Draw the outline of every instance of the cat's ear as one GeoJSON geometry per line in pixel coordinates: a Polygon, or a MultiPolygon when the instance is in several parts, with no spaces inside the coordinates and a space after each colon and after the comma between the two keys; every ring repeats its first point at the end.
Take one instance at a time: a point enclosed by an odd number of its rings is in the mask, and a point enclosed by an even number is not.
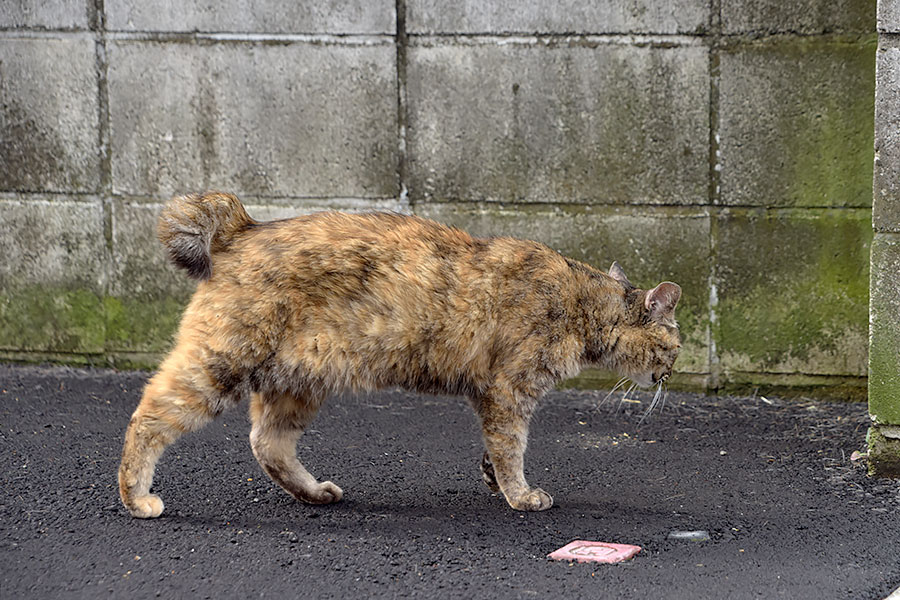
{"type": "Polygon", "coordinates": [[[630,287],[634,287],[628,279],[624,271],[617,261],[614,261],[610,267],[608,273],[612,278],[616,280],[621,282],[630,287]]]}
{"type": "Polygon", "coordinates": [[[652,319],[658,321],[669,321],[674,320],[674,310],[681,296],[681,289],[679,285],[671,282],[664,282],[647,292],[644,302],[645,307],[650,313],[652,319]]]}

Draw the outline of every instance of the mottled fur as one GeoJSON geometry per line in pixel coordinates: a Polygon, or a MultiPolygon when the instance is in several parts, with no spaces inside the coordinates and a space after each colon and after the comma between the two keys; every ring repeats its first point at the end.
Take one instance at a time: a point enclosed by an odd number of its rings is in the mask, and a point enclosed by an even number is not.
{"type": "Polygon", "coordinates": [[[544,510],[553,504],[549,494],[526,483],[522,465],[530,417],[543,393],[588,365],[615,370],[645,386],[668,378],[680,346],[674,311],[681,289],[667,282],[648,292],[633,287],[616,263],[608,274],[562,256],[542,244],[504,237],[481,239],[423,218],[383,213],[355,215],[329,212],[274,222],[252,221],[234,195],[209,193],[175,198],[162,210],[158,234],[173,261],[201,281],[183,317],[174,348],[149,382],[128,427],[119,474],[120,496],[135,517],[156,517],[163,511],[163,502],[150,491],[155,464],[165,448],[183,433],[197,429],[231,406],[249,399],[252,430],[250,437],[253,453],[269,476],[297,499],[315,504],[339,501],[343,491],[331,482],[318,483],[296,458],[296,442],[327,395],[346,390],[372,390],[392,386],[425,393],[466,395],[480,418],[486,451],[481,463],[484,481],[518,510],[544,510]]]}

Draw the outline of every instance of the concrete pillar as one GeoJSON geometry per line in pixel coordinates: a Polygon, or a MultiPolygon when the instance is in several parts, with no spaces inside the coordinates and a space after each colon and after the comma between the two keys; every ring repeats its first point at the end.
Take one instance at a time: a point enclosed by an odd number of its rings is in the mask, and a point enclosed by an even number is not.
{"type": "Polygon", "coordinates": [[[878,23],[879,41],[876,70],[874,192],[873,199],[873,218],[874,236],[871,258],[869,366],[869,409],[872,422],[868,437],[870,475],[900,477],[900,0],[878,0],[878,23]]]}

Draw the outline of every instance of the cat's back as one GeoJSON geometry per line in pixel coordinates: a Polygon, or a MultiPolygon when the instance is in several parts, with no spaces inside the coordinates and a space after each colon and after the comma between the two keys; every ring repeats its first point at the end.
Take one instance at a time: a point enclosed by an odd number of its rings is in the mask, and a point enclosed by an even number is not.
{"type": "Polygon", "coordinates": [[[374,305],[392,302],[401,307],[415,297],[419,302],[433,295],[449,296],[455,293],[467,293],[472,258],[488,244],[458,229],[418,217],[386,212],[356,214],[337,212],[323,212],[284,220],[252,223],[225,251],[213,255],[212,277],[200,288],[205,295],[233,294],[251,298],[257,303],[267,300],[278,303],[287,295],[297,302],[319,306],[329,305],[336,309],[347,308],[352,302],[358,310],[360,303],[374,305]]]}
{"type": "Polygon", "coordinates": [[[244,241],[248,247],[258,243],[265,244],[275,242],[287,243],[302,247],[318,247],[326,245],[333,251],[338,251],[345,246],[357,248],[363,243],[406,246],[412,248],[424,242],[438,242],[468,244],[474,239],[463,231],[424,218],[392,212],[351,213],[328,211],[287,219],[254,224],[248,231],[244,241]]]}
{"type": "Polygon", "coordinates": [[[388,212],[362,213],[322,212],[284,220],[257,223],[250,227],[225,258],[223,268],[246,266],[251,262],[280,261],[301,268],[337,268],[342,261],[365,262],[370,267],[375,263],[417,261],[426,260],[432,255],[455,257],[472,249],[477,243],[471,236],[460,230],[418,217],[388,212]]]}
{"type": "MultiPolygon", "coordinates": [[[[429,291],[476,293],[478,287],[486,287],[485,292],[500,293],[507,287],[530,286],[543,280],[564,281],[571,272],[564,258],[544,244],[508,237],[476,238],[462,230],[420,217],[388,212],[360,213],[322,212],[285,220],[256,223],[221,258],[217,271],[233,278],[246,278],[267,272],[270,283],[289,278],[293,283],[315,283],[326,288],[343,280],[348,285],[365,284],[373,294],[381,291],[399,294],[407,291],[416,295],[429,291]]],[[[336,291],[346,291],[344,285],[337,285],[336,291]]]]}

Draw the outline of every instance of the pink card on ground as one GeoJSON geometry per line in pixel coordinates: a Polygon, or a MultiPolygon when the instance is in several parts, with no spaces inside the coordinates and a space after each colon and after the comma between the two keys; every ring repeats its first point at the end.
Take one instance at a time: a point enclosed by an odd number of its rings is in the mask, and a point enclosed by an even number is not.
{"type": "Polygon", "coordinates": [[[548,558],[556,560],[567,561],[613,563],[620,562],[631,558],[641,550],[639,546],[601,542],[586,541],[576,540],[549,554],[548,558]]]}

